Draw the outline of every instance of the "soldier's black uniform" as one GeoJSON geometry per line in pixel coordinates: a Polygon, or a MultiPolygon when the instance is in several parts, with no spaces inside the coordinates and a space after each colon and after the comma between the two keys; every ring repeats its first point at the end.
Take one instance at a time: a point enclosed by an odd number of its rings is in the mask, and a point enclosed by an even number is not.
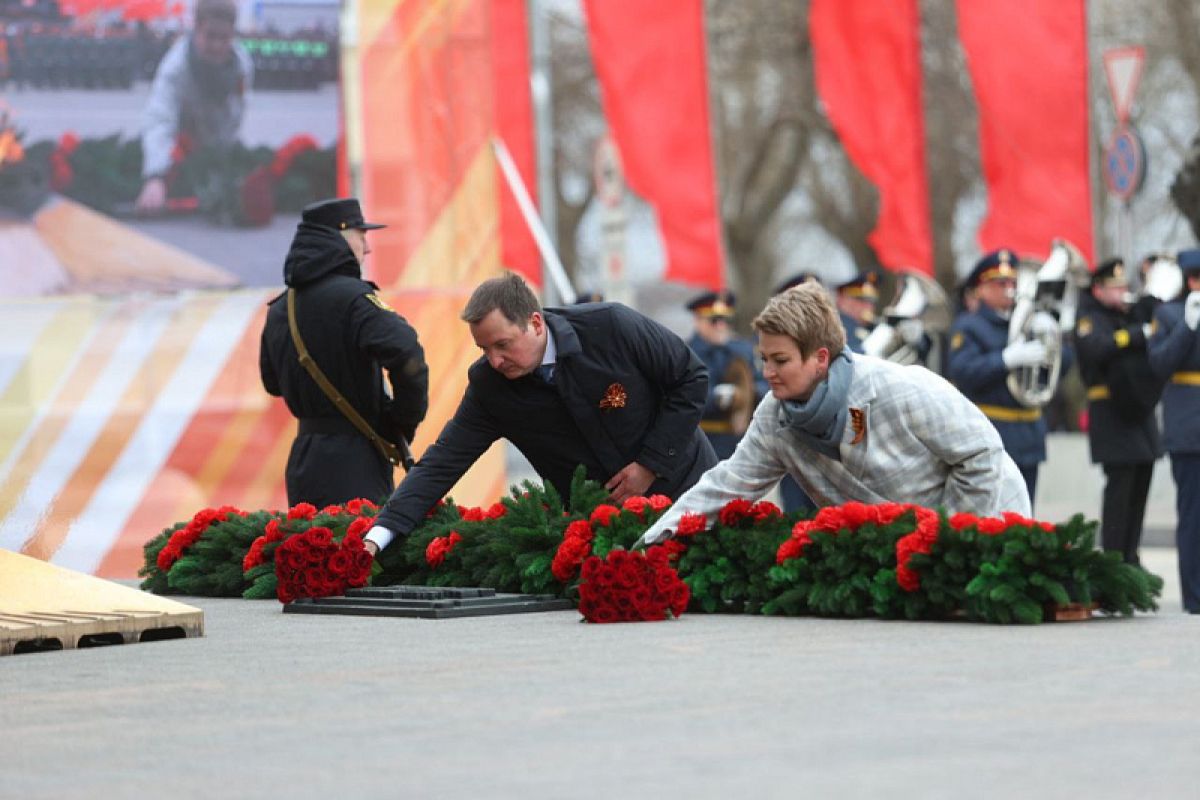
{"type": "MultiPolygon", "coordinates": [[[[1161,452],[1158,425],[1154,412],[1154,400],[1131,403],[1123,396],[1121,372],[1137,371],[1139,360],[1148,376],[1146,341],[1142,325],[1131,311],[1106,307],[1088,294],[1081,299],[1075,333],[1080,372],[1088,388],[1088,435],[1092,462],[1102,464],[1106,477],[1102,507],[1101,540],[1104,549],[1120,552],[1127,563],[1137,564],[1145,510],[1154,464],[1161,452]]],[[[1125,281],[1122,273],[1112,278],[1114,270],[1120,272],[1124,266],[1111,261],[1099,266],[1093,278],[1093,285],[1109,280],[1125,281]]]]}
{"type": "MultiPolygon", "coordinates": [[[[360,264],[338,227],[376,227],[363,222],[357,201],[337,200],[318,203],[305,209],[284,265],[285,284],[296,289],[296,316],[301,337],[312,358],[339,392],[383,437],[395,442],[399,434],[410,440],[428,408],[428,371],[415,330],[375,294],[377,287],[361,278],[360,264]],[[393,400],[386,395],[381,368],[387,371],[393,400]]],[[[289,455],[286,476],[289,503],[308,502],[320,507],[362,497],[375,501],[385,500],[394,488],[394,468],[371,441],[361,434],[336,408],[299,362],[288,325],[286,292],[272,300],[261,339],[260,368],[265,390],[285,399],[291,413],[299,419],[299,432],[289,455]]]]}

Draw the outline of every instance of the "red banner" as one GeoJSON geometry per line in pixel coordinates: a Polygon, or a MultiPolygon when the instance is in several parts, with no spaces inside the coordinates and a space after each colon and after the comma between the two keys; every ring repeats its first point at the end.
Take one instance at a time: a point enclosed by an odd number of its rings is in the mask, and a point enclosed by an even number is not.
{"type": "Polygon", "coordinates": [[[645,0],[584,0],[591,47],[608,123],[619,150],[629,186],[655,208],[667,256],[666,279],[715,288],[724,286],[720,223],[710,126],[703,4],[700,0],[681,2],[649,2],[645,0]]]}
{"type": "MultiPolygon", "coordinates": [[[[494,95],[496,99],[494,116],[495,134],[505,142],[532,198],[537,198],[534,122],[530,86],[530,72],[528,30],[524,0],[492,0],[492,34],[494,95]]],[[[500,184],[501,259],[506,267],[519,272],[535,285],[541,285],[541,262],[537,247],[512,194],[497,169],[497,179],[500,184]]]]}
{"type": "Polygon", "coordinates": [[[983,251],[1009,246],[1024,255],[1046,256],[1054,237],[1067,238],[1092,261],[1092,216],[1088,157],[1087,54],[1085,0],[957,0],[959,31],[975,90],[979,114],[981,158],[989,196],[989,210],[978,237],[983,251]]]}
{"type": "Polygon", "coordinates": [[[826,112],[849,157],[878,190],[880,198],[879,218],[869,240],[881,263],[888,268],[913,270],[933,275],[932,247],[921,89],[919,18],[916,0],[866,3],[841,0],[813,0],[810,10],[810,25],[817,87],[826,112]]]}

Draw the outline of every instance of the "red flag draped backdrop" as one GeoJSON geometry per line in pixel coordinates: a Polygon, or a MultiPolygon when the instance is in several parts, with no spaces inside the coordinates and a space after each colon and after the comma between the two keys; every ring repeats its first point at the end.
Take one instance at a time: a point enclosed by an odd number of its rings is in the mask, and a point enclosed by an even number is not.
{"type": "Polygon", "coordinates": [[[916,0],[892,0],[888,2],[846,2],[842,0],[813,0],[810,10],[810,24],[817,88],[832,124],[852,161],[879,190],[880,208],[877,225],[868,238],[882,264],[893,269],[906,268],[932,275],[932,246],[922,104],[918,6],[916,0]]]}
{"type": "Polygon", "coordinates": [[[990,205],[978,237],[985,252],[1005,245],[1023,254],[1046,256],[1053,238],[1066,238],[1092,260],[1092,221],[1088,161],[1087,58],[1085,0],[957,0],[959,31],[975,90],[979,113],[981,155],[990,205]]]}
{"type": "Polygon", "coordinates": [[[655,208],[667,256],[666,279],[716,288],[724,286],[720,225],[710,123],[704,21],[702,0],[667,2],[648,0],[584,0],[592,52],[601,89],[606,117],[619,150],[629,186],[655,208]]]}

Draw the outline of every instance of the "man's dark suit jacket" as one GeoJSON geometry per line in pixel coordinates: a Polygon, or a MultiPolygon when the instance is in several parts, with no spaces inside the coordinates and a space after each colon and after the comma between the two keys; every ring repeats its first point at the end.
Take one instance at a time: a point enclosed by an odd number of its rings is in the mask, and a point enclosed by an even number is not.
{"type": "Polygon", "coordinates": [[[571,478],[576,465],[584,464],[589,478],[604,482],[635,460],[658,476],[648,492],[677,497],[718,461],[711,446],[698,427],[708,391],[708,371],[680,338],[654,321],[620,304],[604,303],[543,311],[556,345],[556,362],[551,385],[534,374],[511,380],[492,369],[484,357],[469,367],[468,386],[454,417],[393,494],[378,517],[378,524],[400,534],[410,532],[494,441],[506,437],[525,455],[539,475],[550,482],[568,503],[571,478]]]}

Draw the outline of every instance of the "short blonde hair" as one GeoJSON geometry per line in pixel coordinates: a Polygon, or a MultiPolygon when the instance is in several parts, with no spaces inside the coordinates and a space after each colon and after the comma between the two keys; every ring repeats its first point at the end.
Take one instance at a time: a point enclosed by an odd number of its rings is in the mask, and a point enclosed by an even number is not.
{"type": "Polygon", "coordinates": [[[795,341],[802,357],[806,358],[821,347],[827,348],[831,356],[837,356],[846,346],[845,332],[837,311],[824,288],[815,282],[809,281],[796,286],[771,298],[753,322],[754,329],[760,333],[788,336],[795,341]]]}

